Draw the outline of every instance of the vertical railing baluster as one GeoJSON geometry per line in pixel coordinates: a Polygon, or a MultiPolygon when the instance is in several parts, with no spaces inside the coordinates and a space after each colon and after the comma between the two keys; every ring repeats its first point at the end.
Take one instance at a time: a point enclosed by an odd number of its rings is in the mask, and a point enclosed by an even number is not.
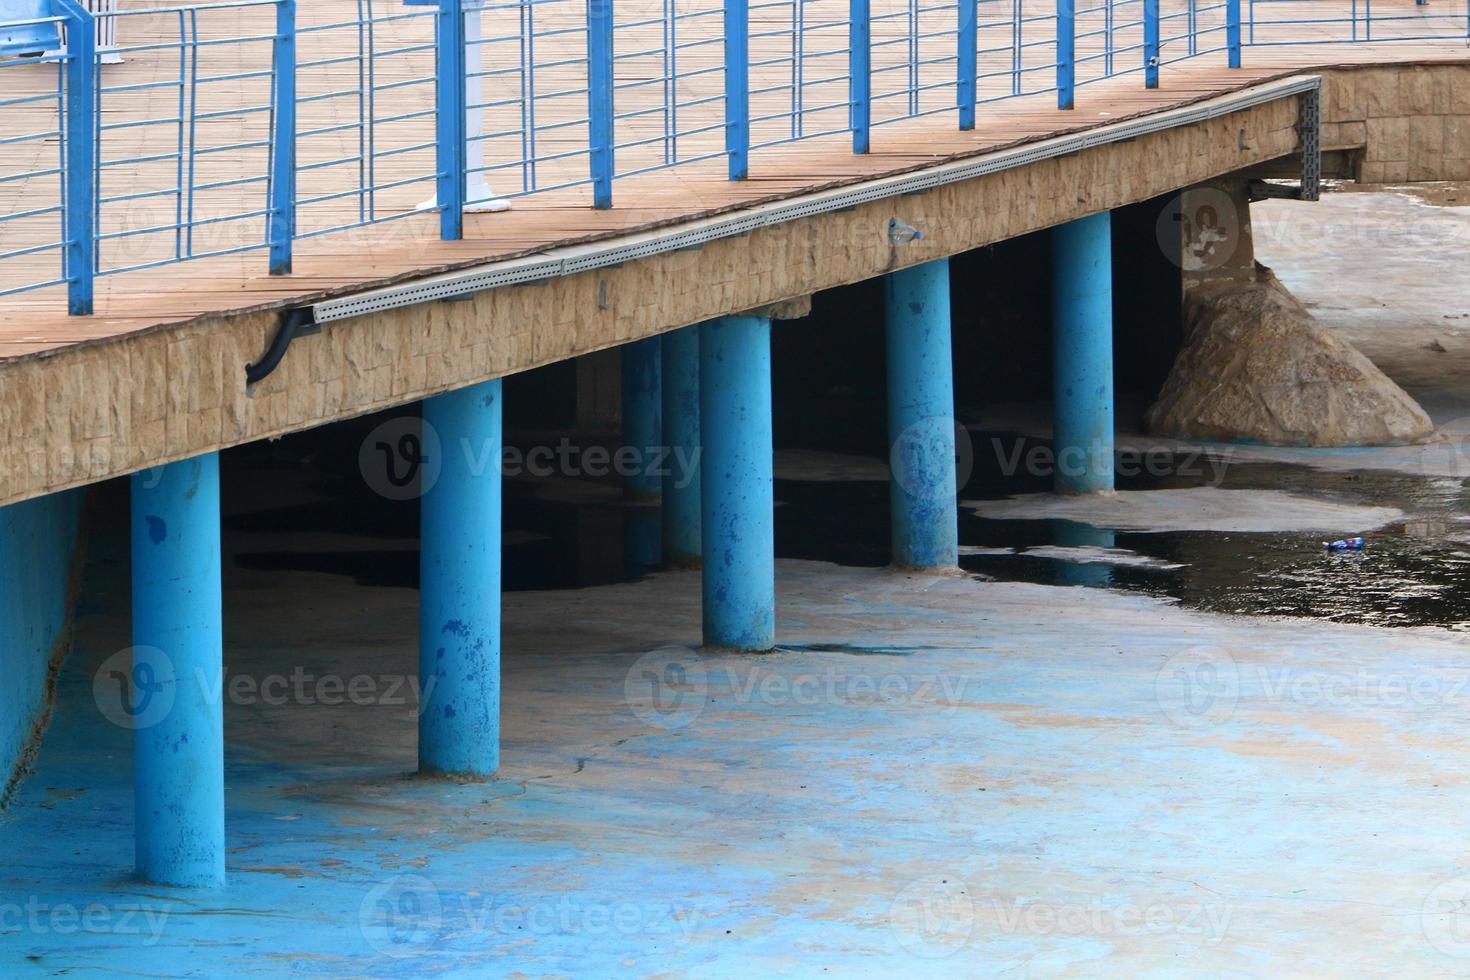
{"type": "Polygon", "coordinates": [[[268,212],[269,271],[271,275],[287,275],[292,270],[292,243],[295,235],[296,141],[296,0],[276,0],[276,31],[272,54],[272,103],[271,166],[268,212]]]}
{"type": "Polygon", "coordinates": [[[1229,68],[1241,68],[1241,0],[1226,0],[1226,11],[1227,23],[1226,38],[1229,68]]]}
{"type": "Polygon", "coordinates": [[[98,144],[95,138],[97,124],[95,31],[94,16],[74,0],[59,0],[59,7],[66,20],[65,82],[66,86],[65,151],[65,179],[66,183],[64,272],[68,285],[68,307],[70,315],[90,315],[93,311],[93,292],[96,258],[96,221],[98,144]]]}
{"type": "Polygon", "coordinates": [[[724,0],[724,21],[725,135],[729,180],[742,180],[747,178],[750,137],[749,78],[749,23],[748,0],[724,0]]]}
{"type": "Polygon", "coordinates": [[[1159,80],[1160,48],[1160,11],[1159,0],[1143,0],[1143,51],[1146,88],[1158,88],[1159,80]]]}
{"type": "Polygon", "coordinates": [[[440,212],[441,239],[457,240],[462,238],[466,175],[465,137],[466,95],[463,0],[439,0],[436,18],[436,131],[437,204],[440,212]]]}
{"type": "Polygon", "coordinates": [[[588,38],[590,174],[593,187],[593,208],[608,209],[612,207],[612,181],[614,169],[613,132],[613,19],[612,0],[587,0],[588,38]]]}
{"type": "Polygon", "coordinates": [[[871,116],[871,39],[870,0],[850,0],[849,49],[849,75],[850,124],[854,154],[864,154],[869,152],[871,116]]]}
{"type": "Polygon", "coordinates": [[[1060,110],[1071,110],[1074,106],[1075,72],[1075,11],[1074,0],[1056,0],[1056,73],[1057,105],[1060,110]]]}
{"type": "Polygon", "coordinates": [[[959,112],[959,129],[964,130],[973,130],[976,119],[978,60],[977,52],[978,40],[978,0],[958,0],[957,61],[957,104],[959,112]]]}

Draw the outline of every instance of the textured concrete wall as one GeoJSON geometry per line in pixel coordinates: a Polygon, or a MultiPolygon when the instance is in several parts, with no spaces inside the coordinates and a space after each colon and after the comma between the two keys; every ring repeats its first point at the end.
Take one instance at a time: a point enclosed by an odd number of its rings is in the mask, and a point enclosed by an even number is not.
{"type": "Polygon", "coordinates": [[[49,713],[52,671],[67,647],[83,491],[70,491],[41,497],[0,508],[0,676],[4,681],[0,696],[0,807],[7,801],[12,788],[25,769],[49,713]]]}
{"type": "Polygon", "coordinates": [[[1470,179],[1470,65],[1418,65],[1323,72],[1323,148],[1366,147],[1360,180],[1367,183],[1470,179]]]}
{"type": "MultiPolygon", "coordinates": [[[[864,279],[1177,190],[1298,151],[1298,101],[1287,99],[1201,123],[907,196],[773,227],[702,247],[540,283],[492,290],[462,302],[423,305],[327,325],[319,334],[298,340],[279,369],[250,395],[242,371],[265,348],[277,325],[273,312],[217,318],[64,349],[51,356],[0,363],[0,503],[100,480],[157,463],[334,421],[699,322],[864,279]],[[894,247],[884,231],[891,216],[925,229],[924,239],[894,247]]],[[[1451,175],[1463,157],[1470,127],[1470,66],[1448,64],[1329,70],[1324,75],[1323,113],[1327,146],[1362,146],[1378,177],[1451,175]]]]}

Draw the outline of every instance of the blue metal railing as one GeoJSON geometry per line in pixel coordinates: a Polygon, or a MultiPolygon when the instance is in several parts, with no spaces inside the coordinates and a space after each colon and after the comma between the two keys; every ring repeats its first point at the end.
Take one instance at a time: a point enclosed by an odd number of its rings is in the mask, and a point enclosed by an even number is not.
{"type": "Polygon", "coordinates": [[[0,1],[0,77],[11,83],[0,98],[0,296],[64,286],[72,314],[90,313],[95,278],[205,256],[264,251],[270,274],[290,274],[296,240],[437,213],[441,238],[462,237],[466,210],[525,195],[578,187],[596,208],[612,207],[620,179],[724,156],[732,181],[749,176],[752,156],[776,145],[844,135],[855,154],[869,151],[873,128],[951,110],[960,129],[973,129],[986,104],[1045,92],[1069,109],[1084,85],[1136,72],[1153,88],[1163,66],[1214,53],[1238,67],[1243,45],[1470,37],[1470,12],[1390,0],[1246,0],[1158,0],[488,0],[320,0],[234,0],[93,14],[75,0],[0,1]],[[121,56],[143,70],[104,68],[95,45],[101,17],[116,18],[121,56]]]}

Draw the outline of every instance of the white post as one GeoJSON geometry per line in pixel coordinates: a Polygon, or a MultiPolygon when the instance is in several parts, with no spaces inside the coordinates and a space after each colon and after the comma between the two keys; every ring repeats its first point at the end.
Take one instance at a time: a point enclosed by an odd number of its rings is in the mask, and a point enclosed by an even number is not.
{"type": "MultiPolygon", "coordinates": [[[[474,8],[465,11],[466,119],[466,159],[467,179],[464,211],[468,213],[497,212],[510,210],[511,202],[495,197],[481,169],[484,165],[484,143],[480,138],[484,132],[483,81],[481,74],[484,65],[481,20],[481,10],[474,8]]],[[[437,196],[419,204],[418,210],[432,210],[438,207],[437,196]]]]}
{"type": "MultiPolygon", "coordinates": [[[[96,53],[98,63],[111,65],[123,63],[124,59],[117,53],[118,18],[110,15],[115,14],[117,7],[117,0],[84,0],[84,6],[88,11],[96,16],[96,53]]],[[[65,47],[64,42],[61,50],[45,52],[45,57],[59,56],[64,53],[65,47]]]]}

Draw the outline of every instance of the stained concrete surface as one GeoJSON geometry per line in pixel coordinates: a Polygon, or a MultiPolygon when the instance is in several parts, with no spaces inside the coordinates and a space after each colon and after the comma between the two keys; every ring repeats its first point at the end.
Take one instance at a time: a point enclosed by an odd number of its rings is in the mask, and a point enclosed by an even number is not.
{"type": "MultiPolygon", "coordinates": [[[[458,784],[413,778],[415,593],[408,587],[363,588],[344,574],[228,566],[226,616],[229,888],[183,893],[131,882],[130,736],[98,710],[112,699],[106,664],[127,643],[120,542],[101,542],[85,583],[86,611],[38,770],[0,826],[8,861],[0,877],[0,968],[6,975],[691,976],[1085,976],[1453,974],[1470,970],[1470,863],[1460,831],[1470,798],[1464,701],[1470,680],[1463,639],[1438,629],[1383,629],[1199,614],[1143,595],[785,561],[779,566],[781,650],[764,658],[698,653],[698,576],[675,572],[597,588],[506,595],[503,773],[489,784],[458,784]]],[[[227,536],[229,554],[282,543],[260,528],[227,536]]],[[[296,534],[294,548],[343,547],[339,533],[296,534]]]]}
{"type": "Polygon", "coordinates": [[[1323,531],[1335,534],[1348,527],[1355,533],[1374,530],[1406,516],[1396,507],[1358,505],[1269,490],[1240,490],[1206,486],[1068,496],[1047,493],[1019,495],[1008,499],[966,502],[965,506],[981,516],[993,519],[1066,519],[1108,528],[1144,531],[1211,531],[1224,532],[1323,531]]]}

